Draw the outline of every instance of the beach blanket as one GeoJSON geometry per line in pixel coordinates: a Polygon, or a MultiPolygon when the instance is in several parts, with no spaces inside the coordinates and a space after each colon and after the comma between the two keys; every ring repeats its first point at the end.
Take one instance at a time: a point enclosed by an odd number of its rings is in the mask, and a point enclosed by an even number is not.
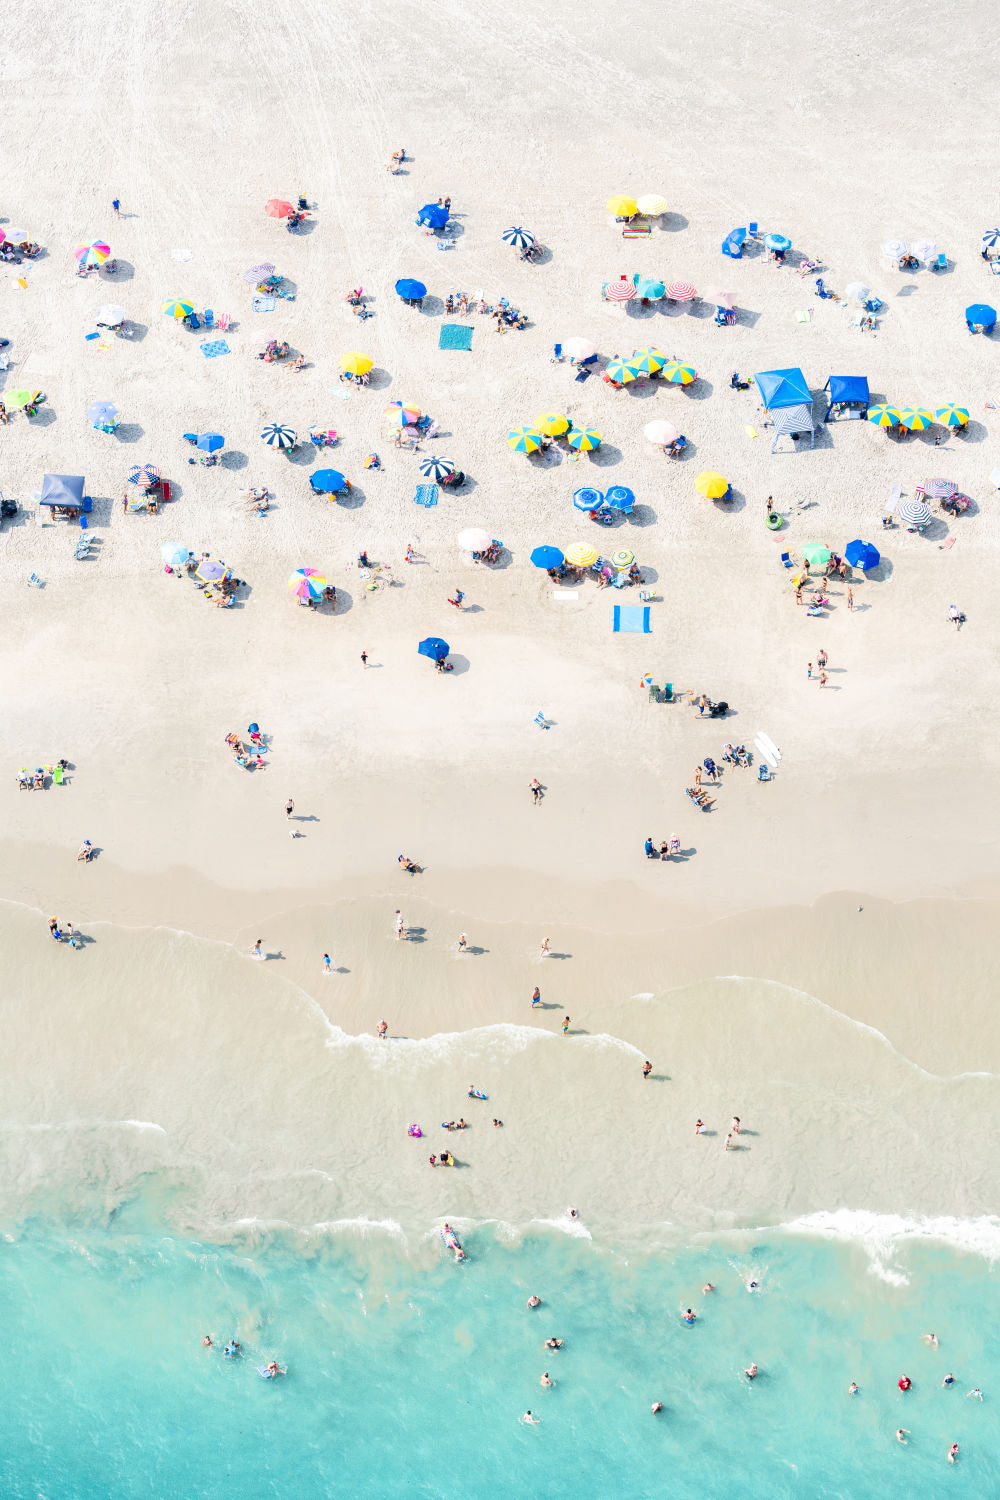
{"type": "Polygon", "coordinates": [[[416,504],[429,508],[438,504],[438,488],[436,484],[418,485],[414,498],[416,504]]]}
{"type": "Polygon", "coordinates": [[[650,606],[629,606],[615,605],[613,609],[613,622],[612,629],[614,633],[650,633],[650,606]]]}
{"type": "Polygon", "coordinates": [[[231,352],[228,344],[225,340],[204,341],[199,346],[205,358],[213,358],[231,352]]]}
{"type": "Polygon", "coordinates": [[[651,226],[647,225],[640,226],[626,226],[622,231],[622,235],[623,239],[630,240],[643,238],[647,238],[651,236],[651,226]]]}
{"type": "Polygon", "coordinates": [[[439,338],[439,348],[454,350],[471,350],[474,328],[464,325],[446,324],[441,327],[439,338]]]}
{"type": "Polygon", "coordinates": [[[807,323],[811,321],[811,310],[805,309],[799,309],[801,310],[796,310],[794,315],[797,321],[801,323],[807,323]]]}
{"type": "Polygon", "coordinates": [[[259,313],[274,311],[276,305],[276,298],[272,296],[263,294],[253,295],[251,302],[252,310],[259,313]]]}
{"type": "Polygon", "coordinates": [[[184,248],[174,248],[170,253],[172,258],[178,261],[185,262],[190,262],[193,258],[193,253],[190,249],[184,248]]]}

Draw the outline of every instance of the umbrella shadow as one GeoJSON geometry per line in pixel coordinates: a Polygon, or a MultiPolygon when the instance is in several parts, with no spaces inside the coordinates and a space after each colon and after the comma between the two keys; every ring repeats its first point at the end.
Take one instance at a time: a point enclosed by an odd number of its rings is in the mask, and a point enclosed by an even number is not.
{"type": "Polygon", "coordinates": [[[249,464],[249,457],[240,450],[228,449],[220,456],[220,463],[222,467],[232,470],[241,470],[247,468],[249,464]]]}
{"type": "Polygon", "coordinates": [[[352,594],[340,585],[336,586],[336,605],[330,612],[337,615],[345,614],[351,611],[354,606],[354,599],[352,594]]]}
{"type": "Polygon", "coordinates": [[[428,294],[423,298],[419,308],[420,312],[430,317],[439,316],[444,312],[444,300],[434,294],[428,294]]]}
{"type": "Polygon", "coordinates": [[[290,230],[285,230],[293,237],[298,237],[307,236],[313,233],[317,227],[317,222],[314,218],[310,217],[302,220],[290,230]]]}
{"type": "Polygon", "coordinates": [[[449,655],[448,660],[453,669],[453,674],[456,676],[466,674],[470,669],[470,664],[469,659],[462,655],[451,652],[449,655]]]}
{"type": "Polygon", "coordinates": [[[746,508],[746,498],[743,493],[731,486],[731,494],[727,500],[717,499],[712,502],[717,509],[727,513],[738,513],[746,508]]]}
{"type": "Polygon", "coordinates": [[[132,444],[137,442],[144,436],[145,430],[142,426],[136,423],[120,423],[115,430],[115,436],[121,443],[132,444]]]}
{"type": "Polygon", "coordinates": [[[591,464],[598,468],[606,468],[618,466],[623,460],[623,455],[620,449],[612,445],[602,441],[600,447],[590,452],[589,457],[591,464]]]}
{"type": "Polygon", "coordinates": [[[30,425],[34,427],[44,427],[52,424],[57,420],[55,411],[47,404],[39,409],[34,417],[28,417],[27,419],[30,425]]]}
{"type": "Polygon", "coordinates": [[[643,586],[655,583],[659,581],[659,574],[657,568],[644,564],[640,564],[640,570],[642,574],[642,580],[643,586]]]}
{"type": "Polygon", "coordinates": [[[689,315],[701,320],[715,319],[715,304],[699,298],[688,304],[689,315]]]}
{"type": "Polygon", "coordinates": [[[118,258],[116,270],[112,271],[105,265],[100,268],[100,273],[106,280],[115,281],[133,280],[135,273],[135,268],[131,262],[118,258]]]}
{"type": "Polygon", "coordinates": [[[694,401],[702,401],[710,399],[715,389],[713,384],[699,375],[698,379],[684,388],[684,393],[687,398],[694,401]]]}
{"type": "Polygon", "coordinates": [[[366,493],[356,484],[352,482],[351,488],[345,492],[339,492],[335,497],[337,505],[342,509],[351,510],[358,508],[364,504],[366,499],[366,493]]]}
{"type": "Polygon", "coordinates": [[[131,331],[126,337],[128,342],[133,343],[141,343],[146,337],[149,330],[146,324],[137,322],[132,319],[128,319],[128,325],[131,331]]]}
{"type": "Polygon", "coordinates": [[[380,390],[389,387],[392,383],[393,377],[387,370],[377,367],[373,367],[368,373],[368,389],[380,390]]]}
{"type": "Polygon", "coordinates": [[[658,514],[651,506],[644,504],[637,504],[627,518],[630,524],[640,528],[655,525],[658,519],[658,514]]]}
{"type": "Polygon", "coordinates": [[[297,442],[293,448],[285,450],[285,457],[288,462],[303,467],[308,467],[315,463],[318,456],[318,451],[312,443],[306,442],[297,442]]]}
{"type": "Polygon", "coordinates": [[[639,400],[648,399],[656,395],[659,382],[653,381],[634,381],[627,388],[630,398],[639,400]]]}
{"type": "Polygon", "coordinates": [[[961,442],[982,443],[988,435],[987,427],[971,418],[962,428],[955,429],[956,436],[961,433],[961,442]]]}
{"type": "Polygon", "coordinates": [[[689,220],[682,214],[669,211],[659,217],[659,227],[661,233],[676,233],[689,228],[689,220]]]}
{"type": "Polygon", "coordinates": [[[553,252],[550,246],[544,246],[537,249],[535,255],[531,257],[528,263],[538,266],[549,264],[553,259],[553,252]]]}

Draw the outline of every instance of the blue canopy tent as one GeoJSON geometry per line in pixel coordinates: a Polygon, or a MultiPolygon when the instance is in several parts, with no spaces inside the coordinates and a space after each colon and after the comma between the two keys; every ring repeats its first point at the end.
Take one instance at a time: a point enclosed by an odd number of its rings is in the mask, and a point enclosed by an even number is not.
{"type": "Polygon", "coordinates": [[[869,384],[866,377],[840,376],[831,375],[823,389],[829,392],[830,405],[824,419],[827,423],[835,418],[835,407],[844,408],[842,413],[849,419],[864,419],[870,402],[869,384]]]}
{"type": "Polygon", "coordinates": [[[442,228],[447,224],[450,212],[441,205],[427,203],[419,211],[416,221],[416,224],[434,229],[442,228]]]}
{"type": "Polygon", "coordinates": [[[797,366],[755,373],[752,377],[757,387],[766,410],[771,411],[805,404],[811,408],[812,396],[802,371],[797,366]]]}
{"type": "Polygon", "coordinates": [[[83,476],[44,474],[40,504],[54,509],[61,508],[69,508],[89,512],[91,508],[91,500],[83,495],[85,482],[83,476]]]}
{"type": "Polygon", "coordinates": [[[742,259],[742,247],[747,237],[747,228],[739,227],[731,231],[722,244],[722,254],[734,259],[742,259]]]}
{"type": "Polygon", "coordinates": [[[400,298],[407,302],[421,301],[427,292],[426,286],[418,280],[410,278],[402,278],[395,283],[395,291],[400,298]]]}
{"type": "Polygon", "coordinates": [[[997,311],[987,304],[974,304],[967,307],[965,311],[966,322],[970,333],[974,333],[978,327],[985,332],[990,332],[997,322],[997,311]]]}

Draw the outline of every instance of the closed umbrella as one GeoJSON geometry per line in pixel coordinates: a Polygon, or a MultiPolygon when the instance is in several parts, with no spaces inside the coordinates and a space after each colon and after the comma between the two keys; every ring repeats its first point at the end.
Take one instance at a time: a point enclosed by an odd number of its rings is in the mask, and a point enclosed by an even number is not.
{"type": "Polygon", "coordinates": [[[911,252],[918,260],[928,263],[937,256],[938,248],[936,243],[927,239],[920,239],[911,243],[911,252]]]}
{"type": "Polygon", "coordinates": [[[604,372],[611,381],[622,384],[629,383],[636,379],[638,373],[627,361],[617,358],[608,362],[604,372]]]}
{"type": "Polygon", "coordinates": [[[845,549],[845,558],[849,565],[864,571],[869,571],[877,567],[880,561],[880,555],[877,549],[871,544],[859,539],[850,542],[845,549]]]}
{"type": "Polygon", "coordinates": [[[447,657],[450,649],[447,642],[438,637],[428,637],[418,643],[418,653],[435,661],[442,660],[447,657]]]}
{"type": "Polygon", "coordinates": [[[612,565],[618,570],[630,568],[635,563],[635,558],[634,553],[627,549],[619,549],[614,552],[611,557],[612,565]]]}
{"type": "Polygon", "coordinates": [[[735,294],[728,290],[712,287],[705,291],[705,298],[723,310],[731,310],[735,304],[735,294]]]}
{"type": "Polygon", "coordinates": [[[110,247],[107,243],[99,241],[81,243],[74,250],[74,257],[82,266],[101,265],[106,261],[110,254],[110,247]]]}
{"type": "Polygon", "coordinates": [[[449,211],[442,205],[428,203],[420,208],[416,223],[435,229],[443,228],[447,224],[449,217],[449,211]]]}
{"type": "Polygon", "coordinates": [[[723,497],[729,489],[729,481],[722,475],[716,471],[702,471],[695,480],[695,486],[699,493],[707,498],[718,499],[723,497]]]}
{"type": "Polygon", "coordinates": [[[206,432],[199,435],[196,442],[196,446],[201,450],[209,453],[219,451],[224,445],[225,440],[222,435],[215,432],[206,432]]]}
{"type": "Polygon", "coordinates": [[[900,410],[899,421],[902,426],[910,430],[917,431],[923,431],[932,424],[934,420],[933,414],[929,409],[911,407],[900,410]]]}
{"type": "Polygon", "coordinates": [[[161,477],[160,469],[150,464],[134,466],[130,469],[127,478],[128,482],[132,483],[143,489],[147,489],[155,486],[161,477]]]}
{"type": "Polygon", "coordinates": [[[568,358],[579,361],[590,359],[596,352],[596,345],[581,337],[571,337],[563,343],[563,352],[568,358]]]}
{"type": "Polygon", "coordinates": [[[667,362],[662,371],[662,377],[671,383],[679,383],[685,386],[697,379],[697,371],[691,365],[672,359],[667,362]]]}
{"type": "Polygon", "coordinates": [[[109,328],[118,328],[126,317],[126,311],[123,307],[113,304],[106,304],[99,309],[95,322],[99,325],[107,326],[109,328]]]}
{"type": "Polygon", "coordinates": [[[372,358],[360,352],[352,351],[341,356],[340,366],[343,371],[355,375],[363,375],[369,372],[373,366],[372,358]]]}
{"type": "Polygon", "coordinates": [[[347,486],[345,476],[339,471],[331,469],[323,469],[315,472],[310,476],[311,487],[315,493],[335,493],[347,486]]]}
{"type": "Polygon", "coordinates": [[[890,260],[900,261],[907,253],[908,249],[907,243],[900,239],[890,239],[880,245],[883,256],[890,260]]]}
{"type": "Polygon", "coordinates": [[[831,555],[830,549],[823,544],[809,544],[803,548],[803,556],[810,566],[822,567],[828,563],[831,555]]]}
{"type": "Polygon", "coordinates": [[[665,283],[661,280],[655,279],[641,280],[637,287],[637,294],[640,299],[649,300],[661,300],[665,294],[665,283]]]}
{"type": "Polygon", "coordinates": [[[606,284],[604,288],[604,296],[607,301],[622,302],[634,299],[637,294],[635,284],[622,274],[617,282],[606,284]]]}
{"type": "Polygon", "coordinates": [[[929,524],[933,518],[932,513],[925,502],[915,499],[901,501],[898,507],[898,515],[907,525],[919,529],[929,524]]]}
{"type": "Polygon", "coordinates": [[[264,211],[267,216],[278,219],[287,218],[295,212],[293,205],[289,202],[275,198],[267,201],[264,211]]]}
{"type": "Polygon", "coordinates": [[[582,568],[591,566],[598,561],[598,553],[593,547],[583,543],[576,543],[565,550],[565,560],[568,565],[574,568],[582,568]]]}
{"type": "Polygon", "coordinates": [[[419,466],[421,474],[434,482],[438,482],[448,475],[454,473],[454,464],[446,458],[434,456],[429,456],[421,461],[419,466]]]}
{"type": "Polygon", "coordinates": [[[427,293],[426,286],[418,280],[410,278],[402,278],[395,283],[395,290],[398,296],[404,300],[411,301],[420,301],[427,293]]]}
{"type": "Polygon", "coordinates": [[[846,299],[861,303],[867,301],[870,295],[870,289],[864,283],[858,282],[852,282],[845,287],[844,295],[846,299]]]}
{"type": "Polygon", "coordinates": [[[572,503],[574,507],[580,511],[589,512],[599,509],[603,505],[604,499],[603,492],[593,487],[584,487],[574,491],[572,503]]]}
{"type": "Polygon", "coordinates": [[[655,419],[646,425],[643,430],[647,441],[657,445],[666,446],[675,441],[679,435],[677,429],[663,419],[655,419]]]}
{"type": "Polygon", "coordinates": [[[472,552],[480,552],[489,548],[493,540],[490,532],[480,527],[471,527],[463,530],[456,539],[460,548],[472,552]]]}
{"type": "Polygon", "coordinates": [[[579,451],[592,451],[599,447],[602,439],[600,432],[595,429],[584,427],[586,428],[576,428],[570,432],[567,440],[570,446],[579,451]]]}
{"type": "Polygon", "coordinates": [[[638,372],[650,374],[661,370],[666,361],[667,357],[658,350],[651,348],[644,349],[635,351],[628,361],[629,366],[638,372]]]}
{"type": "Polygon", "coordinates": [[[627,514],[631,513],[634,507],[635,499],[634,493],[629,487],[622,485],[611,486],[605,495],[605,503],[608,508],[627,514]]]}
{"type": "Polygon", "coordinates": [[[969,409],[953,404],[947,404],[935,409],[935,419],[938,423],[951,427],[964,426],[969,422],[969,409]]]}
{"type": "Polygon", "coordinates": [[[260,434],[261,438],[267,445],[286,450],[292,448],[296,441],[296,431],[282,424],[272,423],[265,427],[260,434]]]}
{"type": "Polygon", "coordinates": [[[197,576],[206,582],[216,582],[225,577],[229,571],[226,565],[219,560],[207,558],[198,563],[197,576]]]}
{"type": "Polygon", "coordinates": [[[192,314],[194,310],[194,304],[184,299],[170,298],[162,306],[163,313],[179,320],[192,314]]]}
{"type": "Polygon", "coordinates": [[[313,568],[307,567],[301,567],[293,572],[288,581],[288,586],[298,599],[310,599],[319,597],[327,584],[326,577],[313,568]]]}
{"type": "Polygon", "coordinates": [[[616,195],[607,200],[606,209],[617,217],[632,217],[637,211],[637,204],[635,199],[622,195],[616,195]]]}
{"type": "Polygon", "coordinates": [[[694,300],[697,295],[696,289],[693,284],[681,281],[666,282],[665,289],[665,296],[668,300],[682,302],[694,300]]]}
{"type": "Polygon", "coordinates": [[[954,482],[946,478],[936,477],[926,481],[923,487],[926,495],[935,498],[947,498],[957,493],[959,487],[954,482]]]}
{"type": "Polygon", "coordinates": [[[111,422],[118,414],[118,408],[112,403],[104,401],[99,401],[94,403],[88,408],[87,415],[89,421],[95,425],[103,425],[111,422]]]}
{"type": "Polygon", "coordinates": [[[561,550],[551,545],[542,545],[537,547],[531,552],[530,557],[532,564],[538,568],[547,570],[557,568],[564,562],[564,556],[561,550]]]}
{"type": "Polygon", "coordinates": [[[275,266],[271,263],[261,263],[244,271],[243,276],[244,281],[250,284],[255,285],[275,271],[275,266]]]}
{"type": "Polygon", "coordinates": [[[778,252],[784,252],[791,248],[791,242],[789,238],[779,233],[772,232],[765,235],[763,242],[766,248],[778,252]]]}
{"type": "Polygon", "coordinates": [[[191,554],[188,548],[181,544],[168,542],[161,547],[161,556],[166,564],[172,567],[179,567],[187,562],[191,554]]]}
{"type": "Polygon", "coordinates": [[[541,435],[535,428],[527,427],[519,427],[508,432],[507,439],[508,444],[515,452],[530,453],[538,451],[541,446],[541,435]]]}
{"type": "Polygon", "coordinates": [[[521,250],[526,249],[535,243],[535,237],[530,231],[513,225],[502,233],[502,239],[509,244],[521,250]]]}
{"type": "Polygon", "coordinates": [[[535,418],[535,426],[542,434],[553,437],[560,436],[569,430],[571,424],[569,419],[563,414],[556,412],[544,412],[535,418]]]}
{"type": "Polygon", "coordinates": [[[668,211],[669,204],[662,196],[655,194],[646,194],[636,199],[636,207],[641,214],[648,217],[656,217],[668,211]]]}

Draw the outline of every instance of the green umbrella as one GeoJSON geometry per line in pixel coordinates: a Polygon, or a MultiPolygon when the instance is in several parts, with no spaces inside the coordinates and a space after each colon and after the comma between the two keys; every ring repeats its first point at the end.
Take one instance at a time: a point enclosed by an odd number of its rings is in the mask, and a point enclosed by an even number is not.
{"type": "Polygon", "coordinates": [[[9,410],[21,408],[30,403],[32,396],[31,392],[24,390],[17,390],[13,391],[5,391],[0,394],[0,398],[9,410]]]}
{"type": "Polygon", "coordinates": [[[831,554],[829,548],[821,544],[810,544],[803,548],[803,556],[810,566],[823,566],[829,561],[831,554]]]}

